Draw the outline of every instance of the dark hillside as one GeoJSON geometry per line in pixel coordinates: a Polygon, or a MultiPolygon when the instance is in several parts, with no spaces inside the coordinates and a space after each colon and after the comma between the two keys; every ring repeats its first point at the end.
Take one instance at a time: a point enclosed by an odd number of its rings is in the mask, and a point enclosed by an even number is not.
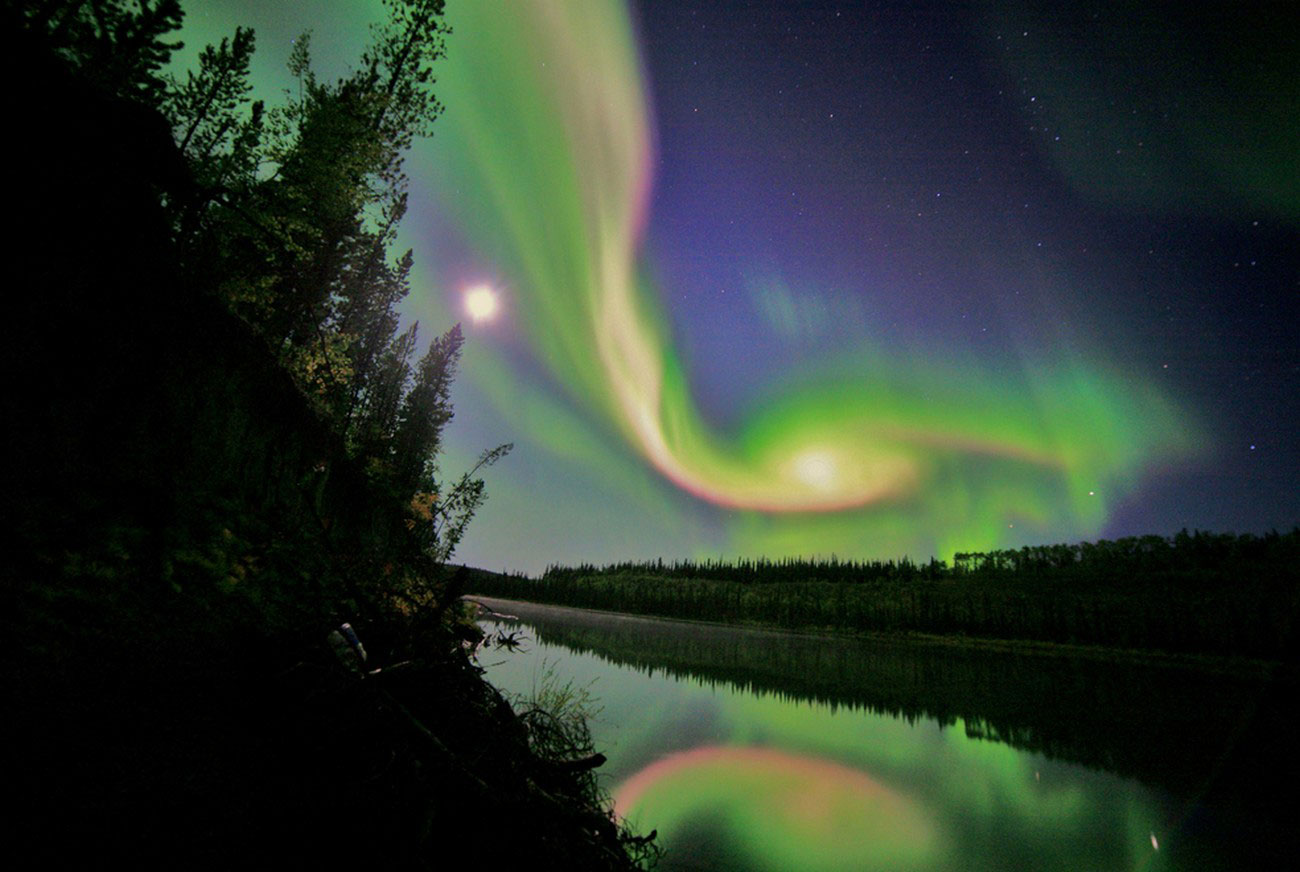
{"type": "Polygon", "coordinates": [[[193,187],[165,120],[153,110],[72,76],[56,56],[24,43],[6,22],[2,49],[11,86],[3,98],[10,131],[10,236],[0,383],[0,420],[4,420],[0,521],[7,542],[0,580],[5,631],[6,789],[17,802],[4,827],[8,853],[59,867],[82,857],[180,869],[257,859],[363,858],[382,868],[442,865],[467,848],[494,862],[546,868],[631,868],[628,851],[637,847],[600,808],[591,766],[569,764],[592,748],[538,740],[467,658],[451,582],[411,540],[404,506],[366,474],[260,337],[179,264],[166,205],[184,202],[193,187]],[[325,638],[343,620],[354,624],[377,672],[363,678],[331,653],[325,638]],[[400,606],[412,584],[431,594],[431,608],[417,615],[400,606]]]}

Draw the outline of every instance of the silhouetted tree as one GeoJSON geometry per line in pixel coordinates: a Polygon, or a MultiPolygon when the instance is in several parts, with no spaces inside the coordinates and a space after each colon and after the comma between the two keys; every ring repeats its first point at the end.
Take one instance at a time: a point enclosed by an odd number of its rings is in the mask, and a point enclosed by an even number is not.
{"type": "Polygon", "coordinates": [[[403,490],[413,487],[432,476],[437,471],[434,458],[440,445],[442,429],[451,418],[450,387],[455,374],[464,340],[459,323],[433,342],[417,368],[414,384],[402,403],[394,447],[394,479],[403,490]]]}
{"type": "MultiPolygon", "coordinates": [[[[435,478],[442,431],[451,417],[450,388],[463,341],[458,326],[435,341],[412,373],[416,327],[399,334],[397,307],[409,292],[413,253],[391,254],[407,206],[404,154],[417,137],[426,136],[442,108],[433,91],[433,65],[445,52],[444,0],[384,0],[386,16],[371,28],[371,39],[354,71],[335,82],[322,81],[312,70],[309,33],[296,39],[288,66],[298,85],[281,105],[269,108],[251,99],[250,63],[255,47],[254,31],[243,28],[200,53],[197,68],[180,76],[160,72],[180,43],[166,39],[182,18],[179,0],[30,0],[5,4],[5,21],[40,45],[78,77],[113,95],[133,99],[149,117],[165,116],[185,165],[176,172],[188,181],[163,190],[186,279],[216,295],[264,337],[322,417],[340,434],[350,454],[411,511],[430,554],[445,557],[483,496],[482,482],[470,474],[441,486],[435,478]]],[[[485,453],[475,471],[504,455],[508,445],[485,453]]]]}
{"type": "Polygon", "coordinates": [[[66,62],[78,79],[92,83],[114,95],[138,100],[155,106],[168,85],[160,72],[181,42],[167,42],[165,36],[179,28],[183,15],[179,0],[82,0],[76,3],[65,0],[9,0],[5,5],[6,26],[22,31],[66,62]]]}
{"type": "Polygon", "coordinates": [[[254,182],[259,164],[264,115],[262,102],[252,103],[250,95],[249,66],[255,47],[254,31],[238,27],[232,38],[223,39],[218,46],[206,46],[200,54],[198,69],[187,72],[184,81],[170,75],[161,102],[164,112],[174,122],[177,145],[188,161],[198,185],[212,195],[240,186],[246,187],[254,182]]]}
{"type": "Polygon", "coordinates": [[[267,110],[249,99],[248,64],[255,40],[245,29],[201,54],[199,70],[182,81],[172,80],[164,104],[200,188],[195,203],[187,204],[178,223],[196,275],[215,276],[215,292],[267,337],[323,414],[330,416],[355,446],[365,441],[352,428],[367,428],[368,392],[384,383],[377,371],[399,327],[395,307],[409,290],[410,252],[390,261],[389,253],[406,206],[403,154],[415,137],[427,134],[441,107],[433,95],[432,63],[445,52],[441,0],[390,0],[387,20],[376,26],[357,72],[330,84],[312,72],[309,33],[296,39],[288,67],[299,85],[283,105],[267,110]]]}

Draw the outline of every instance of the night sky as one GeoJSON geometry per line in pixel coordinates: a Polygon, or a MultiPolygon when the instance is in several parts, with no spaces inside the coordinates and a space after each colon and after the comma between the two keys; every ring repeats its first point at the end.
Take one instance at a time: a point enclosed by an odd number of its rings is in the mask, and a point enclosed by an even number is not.
{"type": "MultiPolygon", "coordinates": [[[[457,475],[483,449],[511,440],[516,450],[487,474],[489,495],[456,557],[484,568],[535,571],[550,563],[714,556],[946,557],[959,550],[1200,529],[1261,532],[1300,524],[1300,30],[1289,4],[736,2],[447,1],[452,34],[437,91],[447,110],[407,160],[413,191],[403,239],[417,254],[416,286],[405,310],[429,338],[461,319],[468,338],[442,470],[457,475]],[[501,304],[496,316],[474,320],[464,308],[468,291],[486,284],[501,304]]],[[[206,2],[189,4],[183,59],[244,23],[258,29],[257,87],[271,101],[290,82],[284,64],[296,33],[311,27],[319,73],[337,77],[359,54],[378,4],[206,2]]]]}

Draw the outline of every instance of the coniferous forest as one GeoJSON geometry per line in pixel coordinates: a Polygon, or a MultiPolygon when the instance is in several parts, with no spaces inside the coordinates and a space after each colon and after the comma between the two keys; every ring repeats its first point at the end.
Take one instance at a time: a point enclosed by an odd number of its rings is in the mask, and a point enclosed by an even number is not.
{"type": "Polygon", "coordinates": [[[955,555],[952,566],[943,561],[752,561],[657,562],[550,568],[538,579],[484,573],[475,576],[469,587],[482,594],[540,602],[672,617],[797,629],[868,633],[913,633],[998,640],[1070,644],[1182,654],[1239,657],[1295,662],[1297,651],[1294,629],[1300,613],[1300,530],[1264,536],[1181,532],[1173,537],[1150,536],[955,555]]]}
{"type": "Polygon", "coordinates": [[[485,493],[477,472],[510,449],[493,447],[464,475],[439,470],[437,456],[463,337],[455,326],[425,344],[419,327],[400,330],[396,306],[407,293],[414,254],[392,250],[406,203],[403,152],[440,114],[431,67],[447,48],[441,0],[393,0],[350,73],[336,82],[315,77],[307,37],[298,40],[290,68],[300,87],[275,107],[251,100],[248,73],[256,36],[243,28],[202,52],[199,68],[178,75],[167,69],[183,13],[178,0],[24,0],[4,4],[5,115],[10,133],[10,233],[0,417],[5,421],[0,529],[4,529],[6,787],[21,800],[5,826],[12,853],[59,866],[90,857],[188,869],[258,859],[362,858],[379,867],[440,865],[459,847],[489,844],[493,860],[555,868],[628,868],[654,848],[613,821],[593,776],[599,762],[580,720],[518,716],[467,655],[481,636],[458,604],[459,575],[444,566],[485,493]]]}

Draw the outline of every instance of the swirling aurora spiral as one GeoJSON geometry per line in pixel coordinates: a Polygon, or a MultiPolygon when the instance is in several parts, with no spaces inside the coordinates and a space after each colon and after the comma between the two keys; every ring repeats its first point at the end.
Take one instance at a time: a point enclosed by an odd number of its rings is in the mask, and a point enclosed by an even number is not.
{"type": "Polygon", "coordinates": [[[890,353],[880,343],[863,340],[860,351],[791,376],[726,433],[706,422],[694,397],[640,250],[651,186],[652,140],[644,79],[626,6],[616,0],[567,3],[518,0],[506,5],[467,3],[448,10],[456,37],[438,89],[448,108],[437,132],[441,196],[482,253],[511,277],[513,307],[536,356],[590,418],[617,433],[643,460],[685,492],[751,519],[740,525],[768,555],[841,542],[847,525],[858,542],[912,542],[907,531],[923,530],[935,549],[993,547],[1005,541],[1008,517],[1057,535],[1089,535],[1099,530],[1116,499],[1132,492],[1142,471],[1195,454],[1202,443],[1183,412],[1151,386],[1092,361],[1062,354],[1063,361],[1026,360],[1020,374],[993,373],[972,359],[942,361],[890,353]]]}

